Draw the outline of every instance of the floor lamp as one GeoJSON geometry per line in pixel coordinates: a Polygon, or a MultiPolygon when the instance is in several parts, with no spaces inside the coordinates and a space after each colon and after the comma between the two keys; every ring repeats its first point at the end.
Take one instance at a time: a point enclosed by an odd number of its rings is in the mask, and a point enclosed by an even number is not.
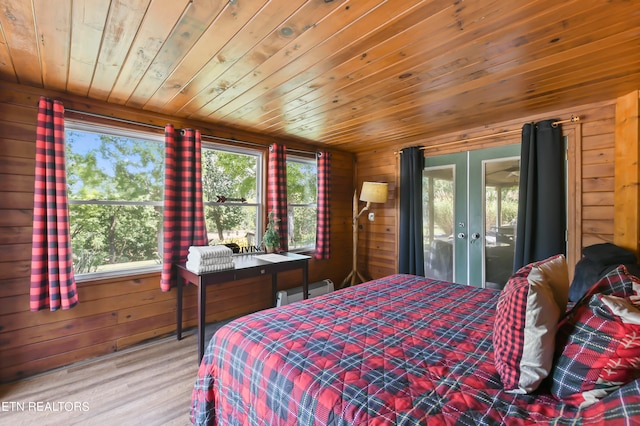
{"type": "Polygon", "coordinates": [[[357,270],[357,254],[358,232],[358,219],[364,212],[369,210],[371,203],[386,203],[388,196],[388,184],[377,182],[363,182],[360,197],[360,201],[365,201],[366,205],[358,213],[358,200],[356,192],[354,190],[353,205],[353,242],[352,265],[352,269],[348,276],[342,282],[341,288],[358,283],[358,279],[362,282],[366,281],[357,270]]]}

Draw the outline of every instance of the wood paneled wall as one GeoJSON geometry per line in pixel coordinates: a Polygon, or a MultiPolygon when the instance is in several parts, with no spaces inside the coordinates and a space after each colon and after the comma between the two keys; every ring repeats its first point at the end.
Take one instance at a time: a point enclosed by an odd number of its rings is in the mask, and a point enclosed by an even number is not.
{"type": "MultiPolygon", "coordinates": [[[[264,144],[265,148],[274,141],[257,135],[225,129],[214,129],[209,125],[117,107],[68,95],[0,82],[0,212],[0,381],[6,382],[78,361],[115,351],[151,339],[175,333],[176,291],[161,293],[159,286],[159,273],[78,283],[79,305],[67,311],[29,312],[29,296],[36,118],[38,98],[43,95],[62,100],[66,108],[108,115],[161,126],[171,121],[178,127],[197,127],[207,134],[264,144]]],[[[332,228],[331,235],[332,255],[330,260],[310,261],[310,281],[328,278],[339,284],[350,269],[350,257],[343,254],[351,244],[351,209],[354,168],[354,155],[332,149],[332,228]]],[[[207,322],[222,320],[269,307],[271,298],[269,278],[233,282],[209,290],[207,298],[207,322]]],[[[196,327],[196,287],[189,286],[185,292],[185,327],[196,327]]],[[[279,275],[279,286],[283,289],[301,285],[300,271],[292,271],[279,275]]],[[[280,140],[292,148],[315,150],[316,147],[280,140]]]]}
{"type": "MultiPolygon", "coordinates": [[[[78,283],[80,305],[68,311],[29,312],[28,293],[30,268],[36,109],[39,96],[44,95],[62,100],[67,108],[108,115],[161,126],[171,121],[178,127],[198,127],[206,134],[249,141],[267,146],[274,141],[260,135],[236,131],[120,107],[63,94],[0,82],[0,213],[0,381],[5,382],[124,348],[151,339],[172,334],[175,329],[175,291],[164,293],[159,290],[159,273],[78,283]]],[[[564,124],[563,132],[569,139],[569,262],[572,266],[579,259],[581,247],[614,240],[616,99],[608,101],[506,121],[423,140],[413,144],[427,147],[425,156],[470,150],[518,142],[520,134],[507,132],[519,129],[526,122],[552,118],[565,119],[572,115],[580,115],[579,123],[564,124]]],[[[358,269],[367,278],[376,278],[397,272],[399,157],[397,152],[406,145],[400,140],[397,145],[368,151],[355,156],[332,149],[332,236],[332,258],[326,261],[310,261],[310,281],[330,278],[339,285],[350,269],[352,200],[354,188],[359,192],[363,181],[389,182],[389,199],[385,204],[372,204],[375,220],[371,223],[364,214],[359,220],[358,269]]],[[[230,283],[209,291],[207,321],[218,321],[268,307],[270,302],[270,283],[267,278],[230,283]]],[[[185,292],[185,326],[196,326],[196,289],[191,285],[185,292]]],[[[299,272],[280,274],[280,288],[299,286],[299,272]]],[[[316,149],[294,141],[285,141],[290,148],[316,149]]]]}
{"type": "MultiPolygon", "coordinates": [[[[377,149],[358,155],[356,162],[357,177],[356,182],[357,193],[359,197],[363,181],[387,182],[389,191],[388,200],[383,204],[372,204],[370,210],[375,215],[373,223],[368,220],[367,214],[363,214],[359,220],[358,257],[358,270],[365,279],[377,278],[397,272],[397,204],[397,189],[400,179],[396,179],[397,171],[396,157],[389,151],[377,149]]],[[[359,207],[363,206],[364,202],[359,202],[359,207]]]]}
{"type": "MultiPolygon", "coordinates": [[[[412,145],[427,147],[424,151],[426,156],[486,148],[500,145],[518,143],[520,139],[519,129],[527,122],[554,119],[564,120],[575,114],[580,117],[580,122],[563,124],[563,134],[568,137],[569,185],[569,220],[568,263],[573,266],[581,256],[582,247],[598,243],[614,241],[614,158],[616,98],[606,102],[577,106],[571,109],[560,110],[514,120],[493,123],[484,127],[470,129],[420,141],[412,145]]],[[[399,145],[357,155],[357,185],[369,180],[390,182],[390,200],[384,205],[375,205],[376,221],[372,224],[367,222],[362,226],[359,243],[359,268],[366,277],[377,278],[397,270],[398,245],[397,240],[399,168],[399,152],[404,146],[400,140],[399,145]]]]}
{"type": "Polygon", "coordinates": [[[577,133],[582,136],[574,141],[578,147],[576,162],[572,165],[577,171],[576,175],[581,177],[576,183],[575,197],[581,201],[575,201],[582,220],[574,225],[581,233],[576,239],[576,249],[595,244],[606,242],[613,242],[614,236],[613,220],[614,214],[614,183],[615,169],[614,165],[615,127],[615,99],[611,104],[601,109],[597,118],[586,119],[577,133]]]}
{"type": "Polygon", "coordinates": [[[640,156],[640,89],[618,98],[616,105],[615,164],[617,171],[615,177],[615,203],[616,207],[614,221],[614,242],[618,245],[634,251],[638,256],[640,240],[640,166],[639,162],[640,156]]]}

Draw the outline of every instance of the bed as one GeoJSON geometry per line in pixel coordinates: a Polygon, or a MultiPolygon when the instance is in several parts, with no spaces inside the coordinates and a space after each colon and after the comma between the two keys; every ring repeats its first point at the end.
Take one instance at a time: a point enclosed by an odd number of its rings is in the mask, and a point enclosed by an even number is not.
{"type": "Polygon", "coordinates": [[[633,380],[594,404],[581,408],[561,402],[542,387],[537,392],[518,394],[505,392],[495,365],[492,339],[495,312],[500,292],[404,274],[396,274],[308,300],[251,314],[228,323],[215,333],[204,354],[192,395],[191,420],[198,425],[411,425],[586,424],[640,424],[640,379],[633,380]]]}

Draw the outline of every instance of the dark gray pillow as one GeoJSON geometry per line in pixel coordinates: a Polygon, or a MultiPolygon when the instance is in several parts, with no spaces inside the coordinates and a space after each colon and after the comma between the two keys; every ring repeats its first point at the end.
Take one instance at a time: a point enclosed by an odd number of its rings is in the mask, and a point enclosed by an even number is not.
{"type": "Polygon", "coordinates": [[[604,265],[594,261],[590,258],[584,257],[576,264],[573,279],[569,291],[569,301],[576,302],[584,295],[586,291],[602,277],[619,265],[604,265]]]}
{"type": "Polygon", "coordinates": [[[602,243],[593,245],[583,248],[582,253],[586,257],[597,263],[608,265],[615,264],[616,266],[620,264],[636,264],[636,257],[634,253],[628,250],[611,243],[602,243]]]}
{"type": "Polygon", "coordinates": [[[569,295],[570,302],[577,302],[587,290],[601,278],[621,264],[626,266],[630,274],[638,276],[640,272],[640,268],[636,263],[637,258],[634,253],[628,250],[611,243],[603,243],[593,245],[583,248],[582,252],[584,256],[576,265],[574,273],[574,277],[570,286],[569,295]]]}

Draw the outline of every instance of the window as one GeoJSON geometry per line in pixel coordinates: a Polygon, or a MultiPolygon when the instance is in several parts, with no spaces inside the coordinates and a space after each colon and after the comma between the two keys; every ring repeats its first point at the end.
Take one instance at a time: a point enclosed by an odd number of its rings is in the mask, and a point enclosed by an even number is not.
{"type": "Polygon", "coordinates": [[[287,186],[288,208],[288,245],[290,250],[313,249],[316,237],[317,187],[317,167],[316,160],[301,157],[287,156],[287,186]]]}
{"type": "Polygon", "coordinates": [[[205,218],[209,241],[209,245],[234,243],[238,245],[241,252],[250,252],[259,250],[262,233],[257,231],[262,229],[261,222],[262,214],[260,194],[262,170],[262,155],[259,151],[242,150],[203,144],[202,155],[202,165],[203,199],[205,207],[205,218]]]}
{"type": "Polygon", "coordinates": [[[75,274],[109,274],[133,270],[158,269],[161,263],[162,208],[164,176],[164,141],[162,135],[120,130],[108,127],[66,122],[66,159],[71,241],[75,274]]]}

